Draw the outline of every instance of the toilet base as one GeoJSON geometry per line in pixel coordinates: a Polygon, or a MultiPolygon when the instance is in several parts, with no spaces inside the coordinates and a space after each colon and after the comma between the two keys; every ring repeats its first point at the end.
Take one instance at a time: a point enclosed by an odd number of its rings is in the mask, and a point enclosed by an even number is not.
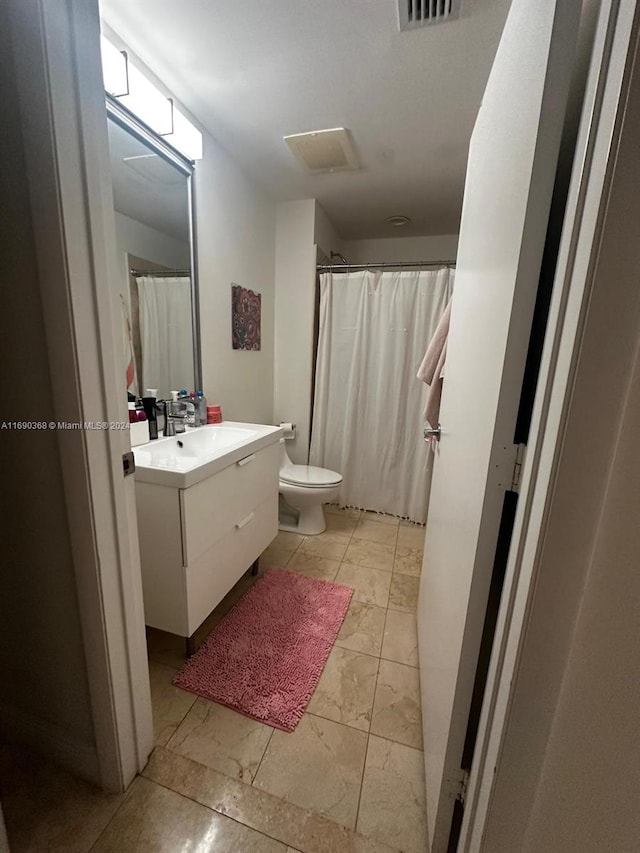
{"type": "Polygon", "coordinates": [[[322,504],[317,504],[312,506],[302,508],[298,510],[298,519],[296,524],[288,523],[293,520],[287,517],[286,520],[280,521],[278,526],[281,531],[297,533],[303,535],[316,535],[326,531],[326,521],[324,515],[322,504]]]}

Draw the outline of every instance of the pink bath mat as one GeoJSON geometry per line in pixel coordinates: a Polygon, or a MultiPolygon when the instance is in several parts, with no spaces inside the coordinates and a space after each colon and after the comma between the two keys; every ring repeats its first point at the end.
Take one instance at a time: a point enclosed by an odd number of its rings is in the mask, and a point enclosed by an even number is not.
{"type": "Polygon", "coordinates": [[[300,720],[318,682],[334,642],[347,612],[353,591],[350,587],[275,568],[261,578],[213,630],[199,649],[186,663],[174,679],[174,684],[193,693],[231,708],[249,717],[288,732],[292,731],[300,720]]]}

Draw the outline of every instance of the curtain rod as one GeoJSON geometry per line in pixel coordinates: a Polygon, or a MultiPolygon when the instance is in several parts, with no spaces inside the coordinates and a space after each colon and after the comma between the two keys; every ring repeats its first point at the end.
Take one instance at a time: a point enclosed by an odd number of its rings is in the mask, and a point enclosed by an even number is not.
{"type": "Polygon", "coordinates": [[[317,271],[334,271],[362,269],[399,268],[406,267],[410,267],[414,268],[418,267],[437,266],[455,266],[456,260],[440,260],[438,261],[397,262],[393,263],[388,262],[378,263],[346,264],[321,264],[317,265],[317,271]]]}
{"type": "Polygon", "coordinates": [[[177,270],[140,270],[132,268],[129,271],[132,276],[137,277],[146,276],[163,277],[161,276],[170,277],[176,277],[189,276],[191,275],[191,271],[187,269],[177,270]]]}

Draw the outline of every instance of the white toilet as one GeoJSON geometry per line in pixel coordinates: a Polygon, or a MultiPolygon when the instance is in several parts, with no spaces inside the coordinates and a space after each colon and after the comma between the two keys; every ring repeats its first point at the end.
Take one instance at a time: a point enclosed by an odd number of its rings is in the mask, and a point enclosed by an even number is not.
{"type": "Polygon", "coordinates": [[[285,446],[284,439],[281,439],[281,460],[279,478],[279,492],[285,503],[284,510],[280,515],[279,530],[309,535],[320,534],[327,528],[322,505],[336,498],[343,478],[340,474],[327,469],[311,466],[293,464],[289,458],[285,446]]]}

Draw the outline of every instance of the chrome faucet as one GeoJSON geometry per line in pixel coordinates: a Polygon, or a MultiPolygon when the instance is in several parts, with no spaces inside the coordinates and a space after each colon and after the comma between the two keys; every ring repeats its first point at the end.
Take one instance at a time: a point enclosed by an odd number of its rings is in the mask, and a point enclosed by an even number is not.
{"type": "Polygon", "coordinates": [[[176,426],[170,411],[171,405],[171,401],[163,400],[164,416],[164,426],[163,435],[166,437],[175,436],[176,432],[176,426]]]}
{"type": "Polygon", "coordinates": [[[164,435],[172,436],[176,434],[185,432],[186,425],[189,418],[188,405],[192,405],[194,425],[196,420],[197,413],[197,409],[194,401],[189,398],[182,397],[177,400],[165,401],[165,430],[164,435]]]}

